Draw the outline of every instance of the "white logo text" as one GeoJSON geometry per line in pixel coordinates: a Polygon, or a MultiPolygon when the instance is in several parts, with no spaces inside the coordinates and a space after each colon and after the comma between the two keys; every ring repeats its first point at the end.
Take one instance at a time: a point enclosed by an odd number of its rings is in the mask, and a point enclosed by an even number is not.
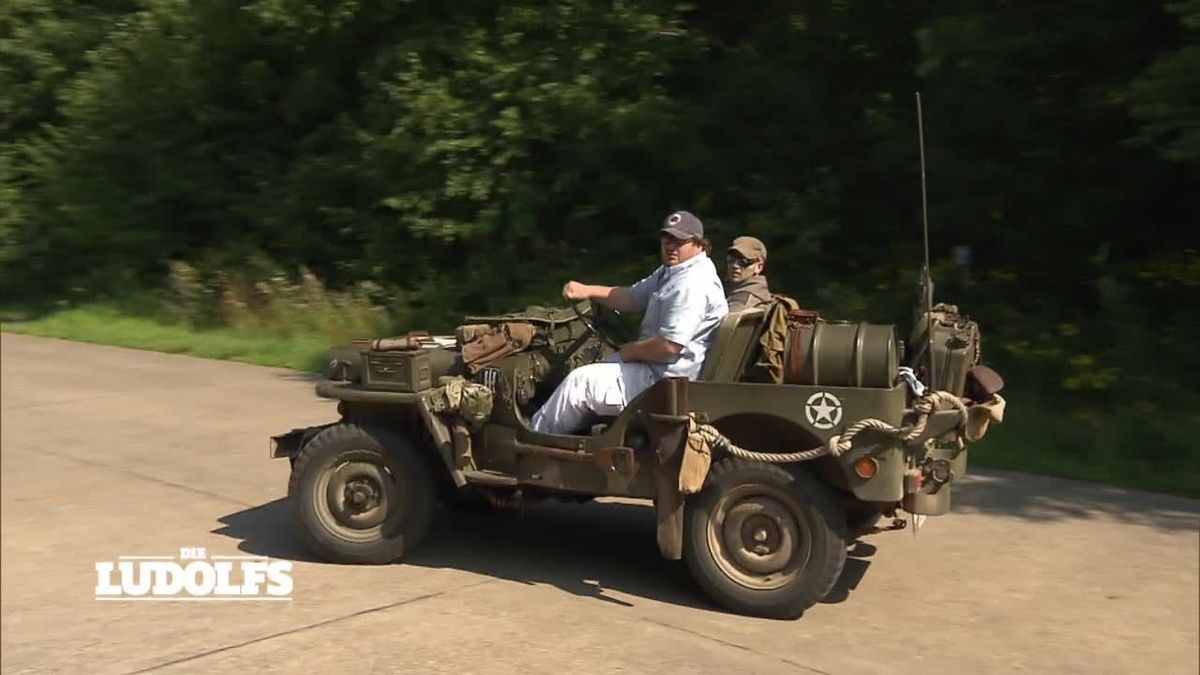
{"type": "Polygon", "coordinates": [[[290,600],[293,586],[291,561],[275,560],[260,556],[207,556],[205,548],[181,548],[177,559],[170,556],[122,556],[116,561],[95,562],[96,575],[95,598],[105,600],[290,600]]]}

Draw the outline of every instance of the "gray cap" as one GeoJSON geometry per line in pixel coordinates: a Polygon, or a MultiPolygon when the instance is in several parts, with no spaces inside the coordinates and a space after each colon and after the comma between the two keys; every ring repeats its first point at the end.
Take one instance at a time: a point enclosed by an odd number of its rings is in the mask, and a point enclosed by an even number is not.
{"type": "Polygon", "coordinates": [[[682,240],[701,239],[705,236],[702,223],[698,218],[688,211],[678,211],[669,215],[665,220],[660,232],[664,232],[682,240]]]}

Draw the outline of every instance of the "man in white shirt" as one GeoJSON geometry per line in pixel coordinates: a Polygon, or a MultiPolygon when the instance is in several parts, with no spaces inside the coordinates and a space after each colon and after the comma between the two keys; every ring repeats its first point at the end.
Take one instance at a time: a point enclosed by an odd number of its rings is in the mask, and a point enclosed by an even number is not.
{"type": "Polygon", "coordinates": [[[650,275],[628,287],[596,286],[570,281],[563,288],[563,296],[570,301],[590,300],[624,312],[645,311],[638,340],[621,346],[619,352],[603,362],[586,365],[572,370],[532,419],[530,427],[538,431],[567,434],[577,431],[590,412],[603,416],[615,416],[637,395],[664,377],[686,377],[692,381],[699,376],[716,328],[728,309],[721,278],[707,253],[708,246],[701,221],[687,210],[668,215],[659,233],[662,265],[650,275]]]}

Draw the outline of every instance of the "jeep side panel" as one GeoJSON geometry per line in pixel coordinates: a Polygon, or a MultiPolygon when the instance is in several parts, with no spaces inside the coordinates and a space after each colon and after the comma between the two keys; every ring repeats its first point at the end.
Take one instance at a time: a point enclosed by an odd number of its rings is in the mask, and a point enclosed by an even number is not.
{"type": "MultiPolygon", "coordinates": [[[[690,384],[689,398],[693,412],[706,413],[711,423],[734,443],[749,450],[781,453],[805,450],[821,445],[853,423],[865,418],[874,418],[896,427],[903,421],[907,399],[906,387],[901,385],[888,389],[743,383],[699,383],[690,384]]],[[[904,451],[895,439],[874,432],[862,432],[849,451],[835,460],[840,472],[838,483],[858,498],[866,501],[895,502],[903,497],[904,451]],[[860,478],[852,469],[853,462],[862,455],[869,455],[878,461],[877,473],[869,479],[860,478]]]]}

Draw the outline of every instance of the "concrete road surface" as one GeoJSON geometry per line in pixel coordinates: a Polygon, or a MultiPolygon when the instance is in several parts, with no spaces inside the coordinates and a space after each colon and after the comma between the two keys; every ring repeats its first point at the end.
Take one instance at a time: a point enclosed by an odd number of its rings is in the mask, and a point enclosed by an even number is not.
{"type": "Polygon", "coordinates": [[[307,378],[284,370],[5,334],[2,338],[2,590],[2,672],[164,672],[643,673],[1171,673],[1196,674],[1200,668],[1200,502],[1010,473],[980,471],[959,485],[954,513],[930,520],[915,541],[910,531],[876,534],[854,545],[847,570],[833,594],[796,622],[730,616],[709,606],[681,565],[656,556],[652,511],[639,504],[548,505],[524,513],[444,514],[434,535],[404,564],[376,567],[337,566],[312,561],[295,533],[285,497],[288,463],[267,458],[267,436],[298,426],[331,420],[333,406],[314,397],[307,378]],[[205,547],[207,555],[255,555],[295,561],[290,602],[116,602],[95,600],[96,563],[126,556],[177,556],[181,547],[205,547]]]}

